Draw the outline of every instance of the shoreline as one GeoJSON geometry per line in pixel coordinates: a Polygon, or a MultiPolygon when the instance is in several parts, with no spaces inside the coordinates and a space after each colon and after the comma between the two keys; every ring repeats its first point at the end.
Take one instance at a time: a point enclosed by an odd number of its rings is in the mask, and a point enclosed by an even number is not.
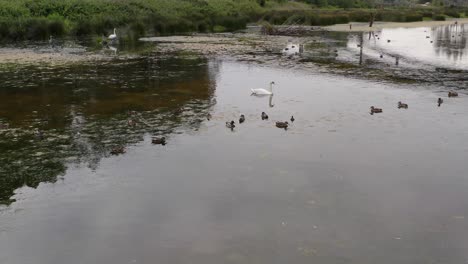
{"type": "Polygon", "coordinates": [[[323,29],[328,31],[347,32],[366,32],[380,30],[387,28],[407,28],[430,27],[441,26],[454,24],[456,20],[459,24],[468,24],[468,18],[461,18],[459,19],[454,19],[443,21],[430,21],[408,22],[374,22],[373,27],[369,27],[367,22],[365,23],[359,22],[353,23],[353,22],[346,24],[338,24],[327,26],[322,27],[323,29]],[[352,28],[350,31],[349,26],[352,23],[352,28]]]}
{"type": "Polygon", "coordinates": [[[78,53],[73,53],[61,51],[38,51],[32,48],[0,48],[0,65],[13,64],[21,65],[28,64],[47,65],[54,66],[66,64],[80,63],[84,62],[95,61],[103,61],[109,58],[100,54],[95,54],[86,52],[78,53]]]}

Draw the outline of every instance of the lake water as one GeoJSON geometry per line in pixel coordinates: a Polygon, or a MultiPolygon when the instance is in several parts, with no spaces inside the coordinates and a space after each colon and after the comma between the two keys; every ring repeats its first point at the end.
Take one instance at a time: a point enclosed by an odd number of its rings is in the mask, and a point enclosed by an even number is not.
{"type": "MultiPolygon", "coordinates": [[[[274,66],[172,54],[113,60],[107,63],[89,63],[70,67],[4,66],[0,76],[0,123],[9,124],[9,128],[0,130],[0,210],[0,263],[10,264],[99,263],[373,263],[466,263],[468,259],[468,164],[468,97],[462,89],[458,98],[447,98],[448,87],[435,84],[402,84],[353,78],[294,68],[286,69],[274,66]],[[276,82],[273,98],[250,96],[250,88],[267,87],[271,80],[276,82]],[[246,122],[231,130],[225,127],[225,121],[238,120],[240,114],[246,115],[246,122]],[[293,114],[296,119],[287,130],[276,128],[275,121],[287,121],[293,114]],[[166,136],[168,144],[164,146],[150,144],[153,135],[166,136]],[[113,156],[109,153],[115,146],[126,146],[126,154],[113,156]],[[382,108],[384,113],[369,115],[371,105],[382,108]],[[397,101],[408,103],[410,109],[397,109],[397,101]],[[269,115],[269,121],[261,121],[262,110],[269,115]],[[436,101],[441,96],[445,102],[438,108],[436,101]]],[[[463,69],[463,61],[450,64],[463,69]]],[[[350,43],[349,53],[356,52],[350,43]]],[[[404,34],[394,30],[387,34],[404,34]]],[[[417,59],[424,62],[424,54],[417,59]]]]}
{"type": "MultiPolygon", "coordinates": [[[[406,66],[418,68],[437,67],[464,70],[468,70],[468,26],[465,24],[453,24],[449,25],[431,28],[427,27],[415,28],[391,28],[363,34],[363,40],[364,56],[385,62],[394,63],[396,58],[399,58],[406,66]]],[[[356,36],[352,36],[347,44],[348,48],[357,50],[360,39],[356,36]]]]}

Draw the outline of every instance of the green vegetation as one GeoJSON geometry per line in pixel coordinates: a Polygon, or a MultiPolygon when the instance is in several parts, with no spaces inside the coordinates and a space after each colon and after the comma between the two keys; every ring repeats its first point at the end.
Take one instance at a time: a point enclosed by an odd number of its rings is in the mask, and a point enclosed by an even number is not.
{"type": "Polygon", "coordinates": [[[338,23],[359,22],[368,22],[372,17],[377,21],[390,21],[401,22],[420,21],[429,18],[438,20],[447,17],[460,17],[465,10],[460,8],[439,6],[410,8],[402,6],[383,5],[387,0],[378,3],[377,0],[308,0],[298,1],[276,0],[14,0],[0,0],[0,40],[46,39],[51,35],[55,36],[74,35],[93,35],[104,36],[109,34],[115,26],[119,29],[119,36],[134,39],[147,34],[165,35],[188,32],[216,32],[233,31],[244,28],[250,22],[266,21],[272,24],[286,24],[329,25],[338,23]]]}
{"type": "Polygon", "coordinates": [[[111,0],[0,0],[0,39],[45,39],[50,35],[58,36],[69,35],[88,35],[92,34],[108,35],[116,26],[131,37],[137,37],[147,33],[168,34],[196,31],[202,32],[223,29],[227,31],[231,31],[244,28],[247,22],[253,19],[260,13],[262,8],[256,1],[248,0],[111,0]]]}

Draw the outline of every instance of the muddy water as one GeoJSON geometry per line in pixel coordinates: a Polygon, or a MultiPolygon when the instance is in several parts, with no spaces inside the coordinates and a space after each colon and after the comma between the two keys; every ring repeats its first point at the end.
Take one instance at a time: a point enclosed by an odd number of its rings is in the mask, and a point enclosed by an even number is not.
{"type": "Polygon", "coordinates": [[[0,131],[0,187],[3,206],[0,212],[0,263],[16,264],[85,263],[455,263],[468,262],[468,183],[466,158],[468,154],[468,96],[461,90],[459,98],[446,98],[448,87],[383,83],[293,69],[286,70],[270,66],[184,56],[159,56],[59,68],[26,67],[2,69],[0,93],[0,122],[10,127],[0,131]],[[251,97],[249,88],[264,87],[273,79],[276,83],[273,97],[251,97]],[[237,120],[242,113],[247,119],[232,131],[225,127],[225,121],[237,120]],[[292,114],[296,120],[287,130],[276,128],[273,122],[288,120],[292,114]],[[151,145],[151,135],[165,135],[168,142],[167,146],[151,145]],[[124,155],[112,156],[108,153],[114,146],[126,146],[124,155]],[[370,105],[383,108],[383,114],[369,115],[370,105]],[[396,109],[397,101],[409,103],[409,110],[396,109]],[[261,121],[260,114],[263,110],[270,116],[269,121],[261,121]],[[439,108],[435,102],[441,96],[445,101],[439,108]]]}

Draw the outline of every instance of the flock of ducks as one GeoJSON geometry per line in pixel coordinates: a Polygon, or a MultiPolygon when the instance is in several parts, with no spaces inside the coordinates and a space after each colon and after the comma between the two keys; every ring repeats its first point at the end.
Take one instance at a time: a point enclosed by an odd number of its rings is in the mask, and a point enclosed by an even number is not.
{"type": "MultiPolygon", "coordinates": [[[[272,94],[272,87],[275,83],[271,81],[269,90],[265,89],[252,89],[252,94],[256,95],[263,94],[272,94]]],[[[151,144],[160,145],[166,145],[166,137],[152,137],[151,144]]],[[[119,146],[112,149],[110,153],[112,155],[117,155],[125,153],[125,147],[119,146]]],[[[276,127],[287,130],[290,123],[287,121],[278,121],[274,123],[276,127]]],[[[233,132],[236,127],[236,122],[233,120],[225,122],[225,126],[233,132]]],[[[370,113],[371,115],[379,113],[383,113],[383,109],[372,106],[370,108],[370,113]]],[[[397,105],[397,109],[407,109],[409,108],[408,104],[403,102],[399,101],[397,105]]],[[[241,114],[238,121],[239,125],[246,122],[246,118],[244,114],[241,114]]],[[[454,91],[448,91],[448,97],[458,97],[458,93],[454,91]]],[[[262,120],[269,120],[269,116],[263,111],[260,116],[262,120]]],[[[128,125],[133,127],[136,126],[136,121],[129,119],[128,121],[128,125]]],[[[443,102],[443,98],[438,98],[437,102],[439,108],[443,102]]],[[[212,118],[212,115],[208,113],[206,117],[209,122],[212,118]]],[[[39,131],[37,131],[37,136],[42,139],[42,133],[39,131]]],[[[292,115],[289,121],[292,123],[296,120],[292,115]]]]}
{"type": "MultiPolygon", "coordinates": [[[[277,121],[275,124],[276,127],[281,128],[287,130],[289,123],[288,121],[280,122],[282,121],[277,121]]],[[[236,124],[234,120],[232,120],[225,123],[226,127],[232,130],[236,127],[236,124]]],[[[244,115],[242,114],[241,113],[239,120],[239,124],[241,124],[245,122],[246,120],[244,115]]],[[[261,115],[261,119],[264,120],[268,120],[269,118],[269,116],[264,112],[262,112],[261,115]]],[[[290,121],[292,122],[296,121],[295,120],[294,116],[291,116],[290,121]]],[[[209,120],[211,119],[211,115],[209,114],[208,113],[207,120],[209,120]]]]}
{"type": "MultiPolygon", "coordinates": [[[[383,111],[383,109],[381,108],[377,108],[373,106],[371,106],[370,109],[370,114],[372,115],[376,113],[382,113],[383,111]]],[[[400,109],[402,108],[404,109],[408,109],[408,104],[404,103],[403,103],[400,101],[397,106],[399,110],[400,109]]],[[[453,91],[449,91],[448,93],[448,97],[458,97],[458,93],[453,91]]],[[[440,107],[443,102],[443,99],[439,97],[437,101],[438,107],[440,107]]]]}
{"type": "MultiPolygon", "coordinates": [[[[163,146],[167,144],[166,139],[165,137],[152,137],[151,142],[153,144],[157,145],[161,145],[163,146]]],[[[111,155],[117,155],[124,154],[126,151],[124,146],[119,146],[112,148],[110,152],[111,155]]],[[[276,127],[281,128],[287,130],[289,125],[289,121],[285,121],[283,122],[279,121],[275,123],[276,127]]],[[[235,120],[234,122],[233,120],[225,123],[226,127],[232,130],[233,131],[236,126],[235,120]]],[[[134,119],[130,119],[126,122],[129,126],[134,127],[138,124],[137,123],[134,119]]],[[[246,119],[245,115],[241,114],[238,121],[239,124],[245,123],[246,119]]],[[[269,116],[264,112],[262,112],[261,115],[261,119],[264,120],[268,120],[269,116]]],[[[209,122],[212,118],[212,115],[208,114],[206,118],[209,122]]],[[[290,121],[294,123],[295,119],[294,116],[291,116],[290,121]]]]}
{"type": "MultiPolygon", "coordinates": [[[[111,155],[118,155],[123,154],[127,151],[126,150],[124,146],[118,146],[113,148],[112,148],[110,152],[111,155]]],[[[152,137],[152,141],[151,139],[152,144],[159,145],[166,145],[166,138],[164,137],[152,137]]]]}

